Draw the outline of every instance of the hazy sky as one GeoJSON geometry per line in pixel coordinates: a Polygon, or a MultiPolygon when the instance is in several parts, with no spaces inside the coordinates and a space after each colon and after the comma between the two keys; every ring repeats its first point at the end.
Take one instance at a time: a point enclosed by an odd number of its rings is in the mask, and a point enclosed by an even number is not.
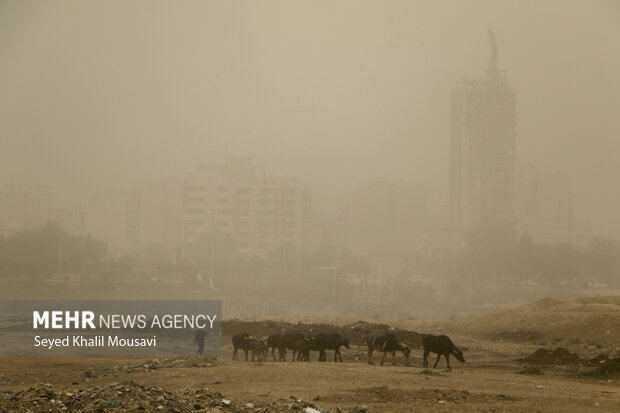
{"type": "Polygon", "coordinates": [[[226,159],[230,155],[251,156],[276,174],[294,174],[306,179],[317,188],[343,189],[373,176],[418,182],[446,190],[448,170],[450,91],[459,79],[483,74],[489,54],[488,27],[496,31],[500,65],[518,91],[517,157],[519,163],[536,162],[543,173],[561,170],[574,177],[576,215],[608,218],[620,229],[620,1],[287,1],[96,1],[65,1],[45,2],[0,0],[0,179],[20,173],[28,183],[46,183],[77,194],[135,182],[159,180],[167,176],[180,175],[200,162],[226,159]]]}

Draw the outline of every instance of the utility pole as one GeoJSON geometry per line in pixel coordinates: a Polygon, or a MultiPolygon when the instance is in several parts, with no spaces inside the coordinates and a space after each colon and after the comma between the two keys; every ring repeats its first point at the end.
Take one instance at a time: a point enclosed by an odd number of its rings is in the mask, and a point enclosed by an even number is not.
{"type": "Polygon", "coordinates": [[[209,277],[212,282],[214,274],[215,247],[217,232],[216,222],[215,207],[212,211],[212,231],[211,254],[211,265],[209,277]]]}
{"type": "Polygon", "coordinates": [[[62,245],[61,240],[62,242],[61,235],[62,237],[62,232],[59,228],[58,237],[58,273],[61,273],[62,267],[62,245]]]}
{"type": "Polygon", "coordinates": [[[300,256],[301,252],[300,249],[301,249],[299,245],[297,245],[296,264],[296,277],[297,279],[300,275],[300,256]]]}
{"type": "Polygon", "coordinates": [[[81,247],[80,272],[81,276],[80,278],[82,288],[85,284],[84,261],[84,255],[85,233],[85,217],[86,213],[83,207],[80,211],[81,219],[81,224],[82,228],[81,233],[81,247]]]}

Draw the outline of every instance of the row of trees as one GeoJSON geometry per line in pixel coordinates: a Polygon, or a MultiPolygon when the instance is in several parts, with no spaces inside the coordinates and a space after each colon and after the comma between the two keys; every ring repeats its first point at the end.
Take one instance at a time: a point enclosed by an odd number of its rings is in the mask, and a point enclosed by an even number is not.
{"type": "Polygon", "coordinates": [[[569,283],[579,283],[598,282],[608,284],[620,284],[620,242],[596,237],[582,250],[566,243],[553,245],[535,244],[527,233],[523,233],[517,239],[509,225],[483,228],[479,228],[470,234],[466,247],[458,258],[456,264],[457,272],[465,276],[486,278],[486,280],[507,281],[532,281],[545,284],[558,285],[569,283]]]}
{"type": "Polygon", "coordinates": [[[421,272],[433,278],[456,274],[460,278],[476,279],[480,281],[511,282],[533,281],[544,284],[601,282],[612,285],[620,283],[620,243],[598,237],[582,250],[568,244],[546,245],[533,243],[527,233],[516,238],[510,226],[497,226],[477,229],[470,234],[465,248],[455,262],[437,256],[363,257],[354,255],[325,241],[316,251],[301,249],[292,244],[282,246],[264,258],[250,257],[239,252],[232,240],[223,233],[208,234],[187,245],[184,251],[171,251],[159,245],[152,245],[140,256],[112,256],[104,243],[89,236],[71,235],[56,223],[50,222],[38,229],[20,232],[8,238],[0,238],[0,276],[47,276],[51,274],[90,274],[102,280],[112,281],[139,271],[152,278],[176,278],[193,280],[200,271],[217,274],[217,282],[238,286],[240,280],[275,282],[303,275],[315,268],[328,265],[338,265],[343,272],[366,274],[378,271],[376,262],[400,262],[399,270],[390,272],[405,276],[421,272]]]}
{"type": "Polygon", "coordinates": [[[89,236],[76,236],[68,234],[62,227],[52,221],[37,229],[19,232],[9,238],[0,238],[0,274],[6,276],[33,276],[48,275],[52,273],[77,273],[98,271],[106,266],[107,249],[104,243],[89,236]]]}
{"type": "Polygon", "coordinates": [[[0,277],[47,277],[53,274],[85,274],[100,281],[110,282],[133,275],[142,275],[149,278],[196,280],[197,274],[204,272],[217,274],[217,283],[226,282],[238,286],[241,278],[255,282],[259,280],[280,279],[305,273],[310,269],[338,262],[343,264],[352,271],[367,272],[369,268],[365,260],[332,247],[327,243],[315,251],[299,249],[293,244],[282,245],[265,257],[251,257],[239,252],[233,240],[223,233],[206,234],[188,245],[182,250],[171,250],[158,244],[149,245],[142,254],[128,254],[120,256],[111,253],[104,242],[88,236],[71,235],[55,222],[49,222],[38,229],[22,231],[5,238],[0,237],[0,277]]]}

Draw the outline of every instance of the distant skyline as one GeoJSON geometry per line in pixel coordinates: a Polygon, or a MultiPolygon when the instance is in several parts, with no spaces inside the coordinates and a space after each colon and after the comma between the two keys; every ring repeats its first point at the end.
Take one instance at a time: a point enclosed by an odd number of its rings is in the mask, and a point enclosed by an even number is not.
{"type": "Polygon", "coordinates": [[[414,182],[447,191],[448,176],[450,91],[460,79],[480,76],[486,68],[490,50],[486,29],[495,30],[499,52],[499,68],[505,70],[517,93],[517,165],[535,162],[542,174],[560,171],[574,178],[575,218],[601,218],[620,234],[620,164],[617,160],[620,149],[620,81],[620,3],[613,1],[548,1],[498,2],[489,0],[464,2],[354,1],[330,2],[189,2],[178,4],[157,1],[131,2],[1,2],[0,16],[0,177],[3,181],[16,173],[32,184],[53,184],[64,197],[77,198],[113,187],[183,176],[199,163],[223,161],[230,156],[247,156],[276,174],[298,176],[314,186],[317,202],[375,177],[414,182]]]}

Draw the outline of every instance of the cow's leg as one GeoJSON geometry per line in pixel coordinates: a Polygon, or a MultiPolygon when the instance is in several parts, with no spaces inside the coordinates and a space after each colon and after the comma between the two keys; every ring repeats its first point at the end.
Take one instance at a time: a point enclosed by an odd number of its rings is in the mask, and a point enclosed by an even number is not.
{"type": "Polygon", "coordinates": [[[247,363],[248,359],[248,349],[244,349],[245,356],[245,360],[247,363]]]}
{"type": "Polygon", "coordinates": [[[387,352],[384,351],[382,357],[380,365],[383,366],[385,358],[386,358],[387,352]]]}
{"type": "Polygon", "coordinates": [[[427,368],[428,366],[428,359],[429,351],[427,350],[425,350],[423,356],[423,367],[427,368]]]}
{"type": "Polygon", "coordinates": [[[395,365],[395,352],[397,351],[393,351],[392,354],[392,364],[395,365]]]}
{"type": "Polygon", "coordinates": [[[274,361],[276,361],[275,354],[274,355],[276,348],[274,347],[271,348],[271,353],[274,361]]]}
{"type": "Polygon", "coordinates": [[[445,356],[447,363],[447,369],[450,370],[451,370],[450,363],[449,364],[450,353],[446,354],[445,356]]]}
{"type": "Polygon", "coordinates": [[[436,362],[434,364],[434,368],[436,368],[439,360],[441,356],[440,352],[439,354],[438,352],[436,362]]]}
{"type": "Polygon", "coordinates": [[[236,360],[237,360],[237,356],[238,348],[235,347],[234,350],[233,354],[233,358],[231,359],[236,360]]]}
{"type": "Polygon", "coordinates": [[[343,362],[343,358],[340,351],[340,346],[336,347],[336,352],[335,359],[337,354],[338,357],[340,362],[343,362]]]}
{"type": "Polygon", "coordinates": [[[372,355],[374,350],[373,349],[371,346],[368,346],[368,362],[369,364],[373,364],[372,361],[372,355]]]}

